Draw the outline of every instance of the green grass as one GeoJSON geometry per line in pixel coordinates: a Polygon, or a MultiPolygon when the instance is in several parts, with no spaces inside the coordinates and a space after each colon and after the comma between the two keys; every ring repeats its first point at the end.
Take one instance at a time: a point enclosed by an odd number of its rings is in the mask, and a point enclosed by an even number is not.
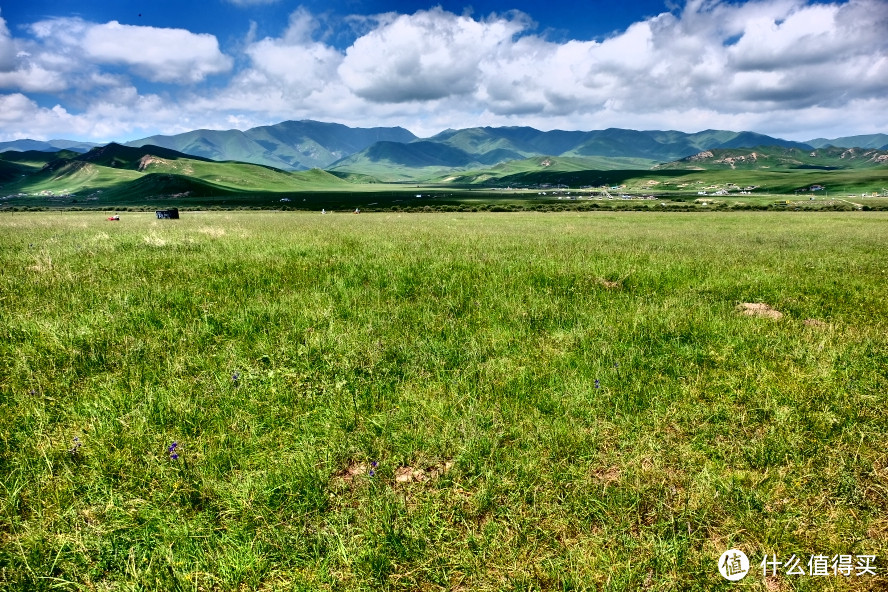
{"type": "Polygon", "coordinates": [[[885,410],[888,381],[888,216],[882,213],[589,213],[328,215],[289,213],[184,212],[179,221],[158,221],[150,214],[125,213],[113,224],[98,212],[0,215],[0,588],[7,590],[870,590],[885,586],[888,563],[888,415],[885,410]],[[880,577],[781,577],[765,582],[757,566],[763,555],[876,554],[880,577]],[[742,548],[752,560],[754,572],[738,585],[721,580],[714,562],[728,547],[742,548]],[[766,302],[784,314],[780,320],[742,316],[735,309],[740,302],[766,302]],[[168,448],[175,440],[179,459],[171,460],[168,448]]]}

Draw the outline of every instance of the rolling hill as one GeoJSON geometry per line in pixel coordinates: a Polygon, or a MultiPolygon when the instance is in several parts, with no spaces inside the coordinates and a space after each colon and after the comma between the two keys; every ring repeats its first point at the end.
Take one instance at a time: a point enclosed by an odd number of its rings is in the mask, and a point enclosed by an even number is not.
{"type": "Polygon", "coordinates": [[[221,161],[233,160],[275,167],[284,170],[304,170],[314,168],[325,168],[340,159],[360,151],[378,141],[409,142],[417,138],[411,132],[399,127],[353,128],[339,124],[306,120],[302,121],[286,121],[274,125],[258,127],[246,130],[197,130],[170,136],[153,136],[130,142],[126,145],[136,147],[150,145],[160,146],[190,155],[221,161]]]}
{"type": "Polygon", "coordinates": [[[815,148],[821,148],[831,146],[845,148],[873,148],[883,150],[888,150],[888,134],[881,133],[875,134],[851,136],[832,139],[818,138],[805,143],[815,148]]]}
{"type": "Polygon", "coordinates": [[[538,174],[551,179],[559,173],[574,173],[582,171],[646,170],[656,163],[645,159],[592,157],[561,157],[537,156],[530,158],[505,162],[489,168],[447,173],[436,181],[457,184],[503,184],[512,179],[524,178],[530,175],[538,174]]]}
{"type": "Polygon", "coordinates": [[[753,149],[719,149],[707,150],[674,162],[658,165],[655,170],[725,170],[742,169],[746,170],[759,169],[808,169],[837,170],[867,168],[877,166],[888,166],[888,151],[871,149],[827,147],[816,149],[806,149],[769,146],[760,146],[753,149]]]}
{"type": "Polygon", "coordinates": [[[410,168],[425,168],[424,174],[432,173],[427,167],[442,169],[476,169],[516,160],[546,156],[608,159],[600,162],[608,167],[627,168],[627,164],[647,168],[656,163],[673,161],[708,149],[768,145],[810,149],[807,145],[753,133],[709,130],[692,134],[675,131],[639,131],[614,128],[590,132],[557,130],[543,131],[528,127],[481,127],[456,130],[447,130],[430,138],[399,145],[392,142],[380,142],[331,165],[331,171],[375,175],[386,174],[404,178],[416,178],[418,172],[410,168]]]}
{"type": "Polygon", "coordinates": [[[153,146],[131,147],[113,143],[84,153],[62,152],[57,154],[8,152],[0,154],[0,191],[7,195],[23,194],[53,198],[83,199],[99,202],[124,198],[130,201],[149,198],[200,197],[226,195],[281,194],[310,190],[351,186],[348,182],[322,170],[292,172],[259,165],[237,162],[216,162],[206,158],[194,157],[165,148],[153,146]]]}
{"type": "MultiPolygon", "coordinates": [[[[158,146],[192,156],[219,161],[237,161],[270,166],[283,170],[329,169],[340,175],[368,175],[383,179],[419,179],[445,172],[449,169],[478,170],[506,162],[541,156],[589,158],[602,157],[622,167],[616,159],[634,159],[634,167],[641,162],[668,163],[709,150],[778,146],[803,150],[824,148],[828,146],[887,149],[888,134],[876,134],[827,139],[819,138],[806,143],[795,142],[746,131],[708,130],[692,133],[670,130],[637,130],[613,128],[590,131],[540,130],[530,127],[478,127],[446,130],[427,138],[419,138],[402,127],[354,128],[339,124],[304,120],[290,121],[244,130],[196,130],[174,135],[158,135],[125,143],[129,147],[158,146]]],[[[0,142],[0,150],[87,151],[96,145],[66,140],[0,142]]]]}
{"type": "Polygon", "coordinates": [[[11,151],[31,151],[54,152],[62,150],[69,150],[80,153],[86,152],[100,144],[61,139],[45,141],[26,139],[22,139],[12,141],[0,142],[0,152],[11,151]]]}

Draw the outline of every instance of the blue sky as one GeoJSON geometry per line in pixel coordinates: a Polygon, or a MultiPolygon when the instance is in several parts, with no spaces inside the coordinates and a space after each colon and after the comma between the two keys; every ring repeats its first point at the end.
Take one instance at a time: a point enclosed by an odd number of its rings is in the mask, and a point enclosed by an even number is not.
{"type": "Polygon", "coordinates": [[[121,141],[200,128],[241,129],[291,119],[314,119],[356,126],[400,125],[424,137],[445,129],[485,125],[529,125],[542,129],[601,129],[609,127],[695,131],[711,128],[754,131],[798,140],[888,131],[888,0],[807,1],[803,0],[672,0],[557,2],[514,0],[441,1],[436,3],[341,0],[132,0],[116,1],[0,0],[0,141],[19,138],[121,141]]]}

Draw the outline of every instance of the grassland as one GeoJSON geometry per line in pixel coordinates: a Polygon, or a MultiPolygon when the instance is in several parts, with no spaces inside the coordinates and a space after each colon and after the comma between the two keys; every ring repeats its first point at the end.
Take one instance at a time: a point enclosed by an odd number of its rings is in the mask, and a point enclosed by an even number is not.
{"type": "Polygon", "coordinates": [[[150,214],[124,213],[120,222],[106,222],[101,214],[48,212],[0,215],[0,589],[9,590],[873,590],[888,586],[888,415],[885,410],[888,381],[888,216],[879,212],[799,214],[759,212],[685,213],[435,214],[184,213],[179,221],[158,221],[150,214]],[[767,553],[779,558],[876,554],[878,576],[763,576],[757,565],[767,553]],[[754,573],[731,585],[717,573],[716,559],[731,546],[749,554],[754,573]],[[764,302],[784,313],[781,319],[744,316],[735,309],[742,302],[764,302]]]}
{"type": "MultiPolygon", "coordinates": [[[[804,156],[807,160],[832,164],[825,168],[741,168],[726,170],[698,170],[700,162],[673,164],[682,168],[651,168],[653,161],[625,158],[543,156],[507,162],[488,169],[470,171],[452,167],[424,166],[393,167],[383,162],[350,170],[288,172],[264,166],[235,162],[215,162],[156,147],[133,148],[111,144],[83,155],[72,153],[13,152],[0,153],[0,210],[44,209],[193,208],[201,207],[318,210],[435,210],[512,209],[525,210],[602,209],[701,209],[694,201],[705,192],[708,207],[758,209],[789,206],[802,209],[888,209],[888,168],[863,154],[852,168],[836,168],[846,150],[833,158],[804,156]],[[660,204],[644,203],[575,204],[560,203],[550,189],[584,190],[583,198],[608,199],[607,191],[639,197],[649,196],[660,204]],[[807,190],[818,185],[826,188],[815,195],[807,190]],[[713,201],[713,192],[727,193],[713,201]]],[[[759,162],[783,159],[787,150],[771,149],[771,157],[764,148],[759,162]]],[[[716,151],[722,160],[735,151],[716,151]]]]}

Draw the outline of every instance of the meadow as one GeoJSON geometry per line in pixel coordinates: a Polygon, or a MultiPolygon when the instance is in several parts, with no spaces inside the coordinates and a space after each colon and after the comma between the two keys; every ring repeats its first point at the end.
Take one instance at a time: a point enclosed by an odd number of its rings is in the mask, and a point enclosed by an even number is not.
{"type": "Polygon", "coordinates": [[[184,212],[177,222],[128,211],[112,223],[99,211],[0,214],[0,588],[7,590],[871,590],[888,588],[888,214],[881,212],[721,212],[412,213],[184,212]],[[759,564],[766,556],[785,562],[795,555],[807,571],[810,556],[874,556],[876,574],[789,575],[785,566],[765,575],[759,564]],[[745,551],[753,567],[740,583],[724,581],[715,563],[731,547],[745,551]],[[767,303],[781,318],[742,314],[741,303],[767,303]]]}

